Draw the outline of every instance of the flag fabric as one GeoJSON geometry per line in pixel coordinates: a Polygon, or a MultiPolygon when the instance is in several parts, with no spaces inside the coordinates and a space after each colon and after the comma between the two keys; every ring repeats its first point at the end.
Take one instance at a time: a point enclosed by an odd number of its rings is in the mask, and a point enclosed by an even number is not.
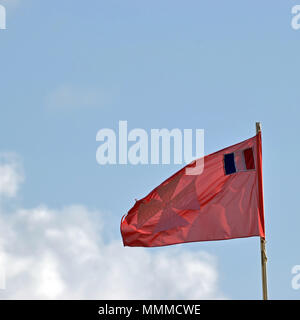
{"type": "Polygon", "coordinates": [[[256,136],[234,145],[204,157],[204,168],[202,173],[198,175],[186,175],[186,168],[195,166],[195,161],[179,171],[162,183],[142,199],[138,200],[121,222],[121,230],[124,246],[133,246],[152,247],[199,241],[221,240],[255,236],[265,237],[262,180],[262,164],[261,133],[259,132],[256,136]]]}

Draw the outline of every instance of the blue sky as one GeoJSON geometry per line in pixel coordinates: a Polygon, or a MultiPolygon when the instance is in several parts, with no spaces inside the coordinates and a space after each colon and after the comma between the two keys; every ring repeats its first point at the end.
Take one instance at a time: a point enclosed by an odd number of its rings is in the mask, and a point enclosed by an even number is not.
{"type": "MultiPolygon", "coordinates": [[[[255,121],[261,121],[263,133],[263,157],[269,296],[274,299],[300,299],[300,292],[291,288],[291,268],[300,262],[298,246],[300,218],[297,204],[299,172],[298,167],[299,151],[298,142],[300,43],[300,32],[291,28],[291,8],[300,1],[207,1],[143,1],[121,0],[76,2],[67,0],[63,1],[14,0],[1,2],[7,8],[7,30],[0,30],[0,108],[0,153],[13,152],[19,156],[26,179],[13,201],[5,201],[6,207],[34,208],[42,203],[54,209],[78,203],[92,210],[102,211],[104,221],[110,225],[113,239],[120,241],[119,220],[133,204],[135,198],[140,198],[181,167],[177,165],[99,166],[94,155],[99,144],[95,139],[97,131],[102,128],[112,128],[117,131],[119,120],[127,120],[129,129],[142,128],[149,132],[151,128],[203,128],[205,132],[205,153],[207,154],[255,135],[255,121]]],[[[180,245],[180,250],[196,253],[203,250],[217,259],[218,284],[225,297],[235,299],[261,299],[259,238],[236,240],[180,245]]],[[[151,254],[169,254],[169,248],[150,249],[151,254]]]]}

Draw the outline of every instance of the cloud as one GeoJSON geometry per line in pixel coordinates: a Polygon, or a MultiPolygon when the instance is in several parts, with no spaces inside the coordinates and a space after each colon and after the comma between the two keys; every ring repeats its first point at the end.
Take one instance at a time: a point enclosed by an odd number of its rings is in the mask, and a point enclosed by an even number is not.
{"type": "Polygon", "coordinates": [[[106,231],[110,226],[110,217],[96,210],[91,210],[82,205],[71,205],[56,210],[43,205],[35,208],[27,209],[21,208],[8,212],[0,207],[0,256],[4,257],[5,264],[6,290],[0,290],[0,299],[216,299],[224,297],[218,286],[218,279],[217,262],[214,256],[204,252],[192,252],[181,247],[167,247],[156,250],[141,248],[124,248],[121,243],[121,239],[109,239],[106,235],[106,231]]]}
{"type": "Polygon", "coordinates": [[[102,107],[107,100],[108,96],[103,91],[98,88],[83,87],[71,85],[65,84],[67,85],[62,85],[57,88],[46,97],[46,107],[53,109],[66,109],[98,107],[102,107]]]}
{"type": "Polygon", "coordinates": [[[15,154],[9,153],[2,153],[0,156],[0,196],[13,197],[15,196],[18,190],[20,185],[23,181],[24,177],[18,158],[15,154]]]}

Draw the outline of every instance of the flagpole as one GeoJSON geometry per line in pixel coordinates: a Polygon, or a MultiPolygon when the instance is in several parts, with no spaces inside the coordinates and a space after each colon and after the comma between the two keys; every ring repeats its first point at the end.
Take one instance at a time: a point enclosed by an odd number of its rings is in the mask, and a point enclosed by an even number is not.
{"type": "MultiPolygon", "coordinates": [[[[261,260],[262,280],[262,284],[263,300],[268,300],[267,285],[267,270],[266,266],[267,262],[266,247],[266,242],[265,238],[261,237],[260,238],[260,242],[261,260]]],[[[256,122],[256,133],[257,135],[260,131],[261,133],[261,126],[260,122],[256,122]]]]}

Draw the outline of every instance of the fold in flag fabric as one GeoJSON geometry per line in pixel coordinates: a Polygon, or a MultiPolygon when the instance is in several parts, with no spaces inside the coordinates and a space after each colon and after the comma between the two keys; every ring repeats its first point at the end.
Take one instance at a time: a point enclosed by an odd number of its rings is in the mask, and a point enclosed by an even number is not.
{"type": "Polygon", "coordinates": [[[162,183],[142,199],[138,200],[121,222],[121,232],[124,245],[131,246],[152,247],[199,241],[221,240],[256,236],[265,237],[264,224],[262,178],[262,166],[261,133],[249,139],[204,157],[204,169],[200,175],[187,175],[185,168],[195,166],[195,161],[179,171],[162,183]]]}

